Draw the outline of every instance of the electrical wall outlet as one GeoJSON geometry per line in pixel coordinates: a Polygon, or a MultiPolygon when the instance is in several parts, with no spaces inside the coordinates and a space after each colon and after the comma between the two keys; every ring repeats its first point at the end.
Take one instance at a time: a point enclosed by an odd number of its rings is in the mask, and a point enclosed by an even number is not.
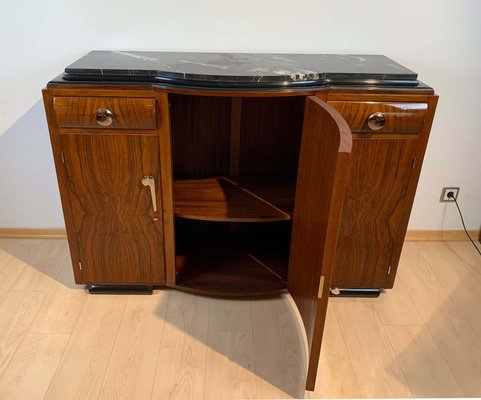
{"type": "Polygon", "coordinates": [[[443,187],[441,194],[440,201],[441,202],[454,202],[458,197],[460,188],[458,187],[443,187]],[[454,196],[454,200],[452,197],[450,198],[448,197],[448,193],[449,193],[452,192],[454,196]]]}

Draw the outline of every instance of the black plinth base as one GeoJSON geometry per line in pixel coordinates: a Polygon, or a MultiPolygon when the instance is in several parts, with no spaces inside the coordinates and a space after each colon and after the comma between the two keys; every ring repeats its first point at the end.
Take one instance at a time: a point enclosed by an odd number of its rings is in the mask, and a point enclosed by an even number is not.
{"type": "Polygon", "coordinates": [[[335,288],[330,290],[330,297],[366,297],[375,298],[379,297],[380,293],[381,293],[381,289],[377,288],[353,288],[345,289],[335,288]]]}
{"type": "Polygon", "coordinates": [[[89,294],[134,294],[153,295],[153,285],[103,285],[93,284],[88,286],[89,294]]]}

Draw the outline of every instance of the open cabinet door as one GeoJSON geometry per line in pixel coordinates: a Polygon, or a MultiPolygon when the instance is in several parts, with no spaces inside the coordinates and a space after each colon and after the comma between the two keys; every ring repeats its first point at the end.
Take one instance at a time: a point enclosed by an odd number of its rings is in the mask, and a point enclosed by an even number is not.
{"type": "Polygon", "coordinates": [[[332,269],[334,265],[337,240],[342,206],[346,185],[352,141],[350,129],[339,113],[317,97],[308,97],[306,100],[295,201],[288,278],[288,289],[298,308],[306,330],[309,349],[309,360],[306,386],[306,390],[314,390],[327,307],[332,269]]]}

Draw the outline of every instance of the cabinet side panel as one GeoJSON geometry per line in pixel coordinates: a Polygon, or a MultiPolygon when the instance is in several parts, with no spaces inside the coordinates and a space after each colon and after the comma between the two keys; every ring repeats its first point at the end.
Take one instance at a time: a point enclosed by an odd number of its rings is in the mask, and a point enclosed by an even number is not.
{"type": "Polygon", "coordinates": [[[63,160],[63,155],[58,128],[55,123],[55,119],[53,103],[53,96],[49,90],[45,88],[42,92],[49,131],[50,139],[60,195],[67,235],[74,276],[76,284],[82,282],[81,272],[78,267],[79,259],[79,253],[77,237],[75,231],[74,222],[69,193],[63,160]]]}
{"type": "Polygon", "coordinates": [[[159,144],[161,172],[161,186],[163,213],[164,231],[166,284],[176,284],[175,265],[175,242],[174,223],[173,200],[173,182],[172,159],[172,145],[171,134],[170,113],[168,95],[165,91],[156,91],[157,105],[157,114],[163,116],[158,121],[159,144]]]}

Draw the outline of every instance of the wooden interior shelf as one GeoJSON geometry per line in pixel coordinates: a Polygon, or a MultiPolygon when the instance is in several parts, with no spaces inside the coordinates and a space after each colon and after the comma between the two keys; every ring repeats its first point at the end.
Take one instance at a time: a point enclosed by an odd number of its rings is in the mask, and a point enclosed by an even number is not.
{"type": "Polygon", "coordinates": [[[253,232],[212,232],[204,231],[184,232],[177,240],[178,245],[176,259],[177,287],[189,291],[206,294],[245,296],[252,296],[269,293],[274,294],[286,291],[287,267],[289,248],[289,235],[280,228],[281,232],[265,234],[253,232]]]}
{"type": "Polygon", "coordinates": [[[174,180],[174,212],[177,217],[199,220],[210,221],[239,222],[264,222],[290,220],[292,214],[295,184],[294,179],[275,177],[222,177],[174,180]]]}

